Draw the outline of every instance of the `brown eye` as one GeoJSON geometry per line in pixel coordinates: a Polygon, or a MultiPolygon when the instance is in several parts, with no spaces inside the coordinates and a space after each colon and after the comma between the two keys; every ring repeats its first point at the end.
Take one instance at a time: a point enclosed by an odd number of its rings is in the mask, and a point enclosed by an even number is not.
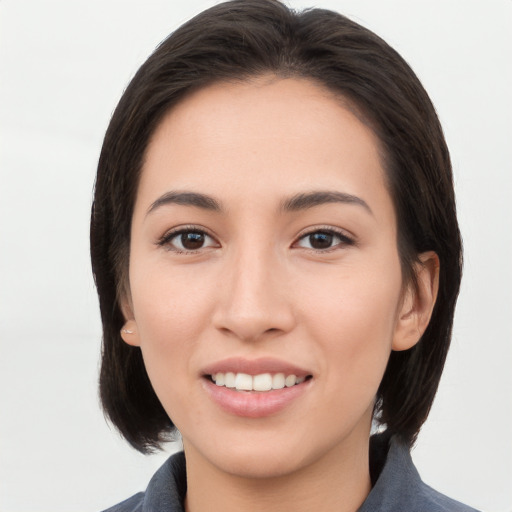
{"type": "Polygon", "coordinates": [[[198,251],[205,248],[217,246],[217,243],[213,238],[203,231],[198,229],[185,228],[174,231],[167,234],[158,242],[158,244],[178,253],[198,251]]]}
{"type": "Polygon", "coordinates": [[[331,230],[320,230],[311,232],[304,235],[300,238],[297,244],[299,247],[316,250],[317,251],[327,251],[327,250],[355,244],[353,240],[344,234],[331,230]]]}
{"type": "Polygon", "coordinates": [[[203,245],[205,241],[205,234],[198,232],[188,232],[180,234],[180,239],[181,245],[184,249],[189,250],[195,250],[200,249],[203,245]]]}
{"type": "Polygon", "coordinates": [[[308,236],[310,246],[315,249],[326,249],[331,247],[333,240],[334,236],[332,234],[328,233],[321,232],[317,232],[312,234],[308,236]]]}

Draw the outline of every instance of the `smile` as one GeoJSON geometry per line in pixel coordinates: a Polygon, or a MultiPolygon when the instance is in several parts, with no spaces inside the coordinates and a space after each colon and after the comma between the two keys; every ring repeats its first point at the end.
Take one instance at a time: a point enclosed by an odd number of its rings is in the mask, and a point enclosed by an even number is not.
{"type": "Polygon", "coordinates": [[[207,395],[220,409],[228,414],[248,418],[262,418],[277,414],[299,402],[303,396],[309,396],[313,386],[314,374],[310,369],[306,369],[284,360],[271,357],[263,357],[255,359],[249,359],[238,357],[232,357],[208,364],[200,372],[202,386],[207,395]]]}
{"type": "Polygon", "coordinates": [[[305,381],[307,377],[298,377],[294,374],[286,375],[283,373],[270,374],[272,373],[262,373],[253,376],[245,373],[223,372],[219,372],[209,376],[217,386],[235,389],[238,391],[254,391],[263,392],[288,388],[300,384],[305,381]]]}

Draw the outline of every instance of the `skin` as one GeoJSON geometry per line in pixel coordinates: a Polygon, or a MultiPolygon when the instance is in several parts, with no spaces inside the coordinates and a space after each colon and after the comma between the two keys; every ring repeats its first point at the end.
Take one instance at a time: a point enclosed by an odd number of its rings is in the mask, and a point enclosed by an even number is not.
{"type": "Polygon", "coordinates": [[[437,289],[437,257],[431,253],[420,255],[417,290],[402,281],[394,206],[386,186],[376,137],[340,100],[318,85],[305,80],[265,77],[234,84],[215,84],[190,95],[166,115],[149,143],[138,192],[132,223],[128,296],[124,308],[127,321],[122,337],[129,344],[140,346],[151,382],[166,411],[181,432],[187,460],[188,490],[186,504],[187,511],[289,510],[356,511],[369,492],[368,443],[374,399],[391,351],[408,349],[418,341],[429,321],[437,289]],[[206,365],[230,357],[252,359],[271,356],[306,369],[311,377],[304,392],[278,413],[260,418],[239,417],[223,410],[205,393],[203,370],[206,365]],[[280,206],[292,196],[313,191],[341,192],[359,198],[362,202],[328,202],[304,209],[285,211],[280,206]],[[211,196],[223,207],[221,212],[184,204],[154,203],[171,191],[187,191],[211,196]],[[195,251],[181,252],[180,237],[168,235],[174,228],[192,227],[192,231],[208,233],[195,251]],[[320,249],[315,247],[311,232],[338,231],[320,249]]]}

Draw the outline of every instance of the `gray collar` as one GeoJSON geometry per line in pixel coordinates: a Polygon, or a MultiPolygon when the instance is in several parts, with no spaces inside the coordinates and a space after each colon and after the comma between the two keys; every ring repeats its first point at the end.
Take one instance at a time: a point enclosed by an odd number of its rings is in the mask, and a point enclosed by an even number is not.
{"type": "MultiPolygon", "coordinates": [[[[357,512],[476,512],[476,511],[439,493],[423,483],[412,461],[408,446],[394,437],[390,438],[386,433],[372,436],[370,446],[370,463],[373,486],[370,494],[357,512]]],[[[170,457],[154,476],[150,482],[146,492],[138,494],[112,510],[112,512],[184,512],[183,504],[186,493],[186,467],[184,453],[180,452],[170,457]]]]}

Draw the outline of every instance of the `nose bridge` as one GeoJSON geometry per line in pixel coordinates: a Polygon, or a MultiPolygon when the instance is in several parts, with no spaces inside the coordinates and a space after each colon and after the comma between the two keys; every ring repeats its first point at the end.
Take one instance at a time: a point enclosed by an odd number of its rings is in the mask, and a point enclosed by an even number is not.
{"type": "Polygon", "coordinates": [[[256,340],[268,332],[287,332],[293,326],[293,311],[286,293],[285,278],[279,256],[270,242],[260,243],[254,240],[241,244],[232,250],[230,256],[226,260],[224,269],[225,275],[221,285],[223,289],[215,317],[217,328],[231,333],[244,340],[256,340]]]}

